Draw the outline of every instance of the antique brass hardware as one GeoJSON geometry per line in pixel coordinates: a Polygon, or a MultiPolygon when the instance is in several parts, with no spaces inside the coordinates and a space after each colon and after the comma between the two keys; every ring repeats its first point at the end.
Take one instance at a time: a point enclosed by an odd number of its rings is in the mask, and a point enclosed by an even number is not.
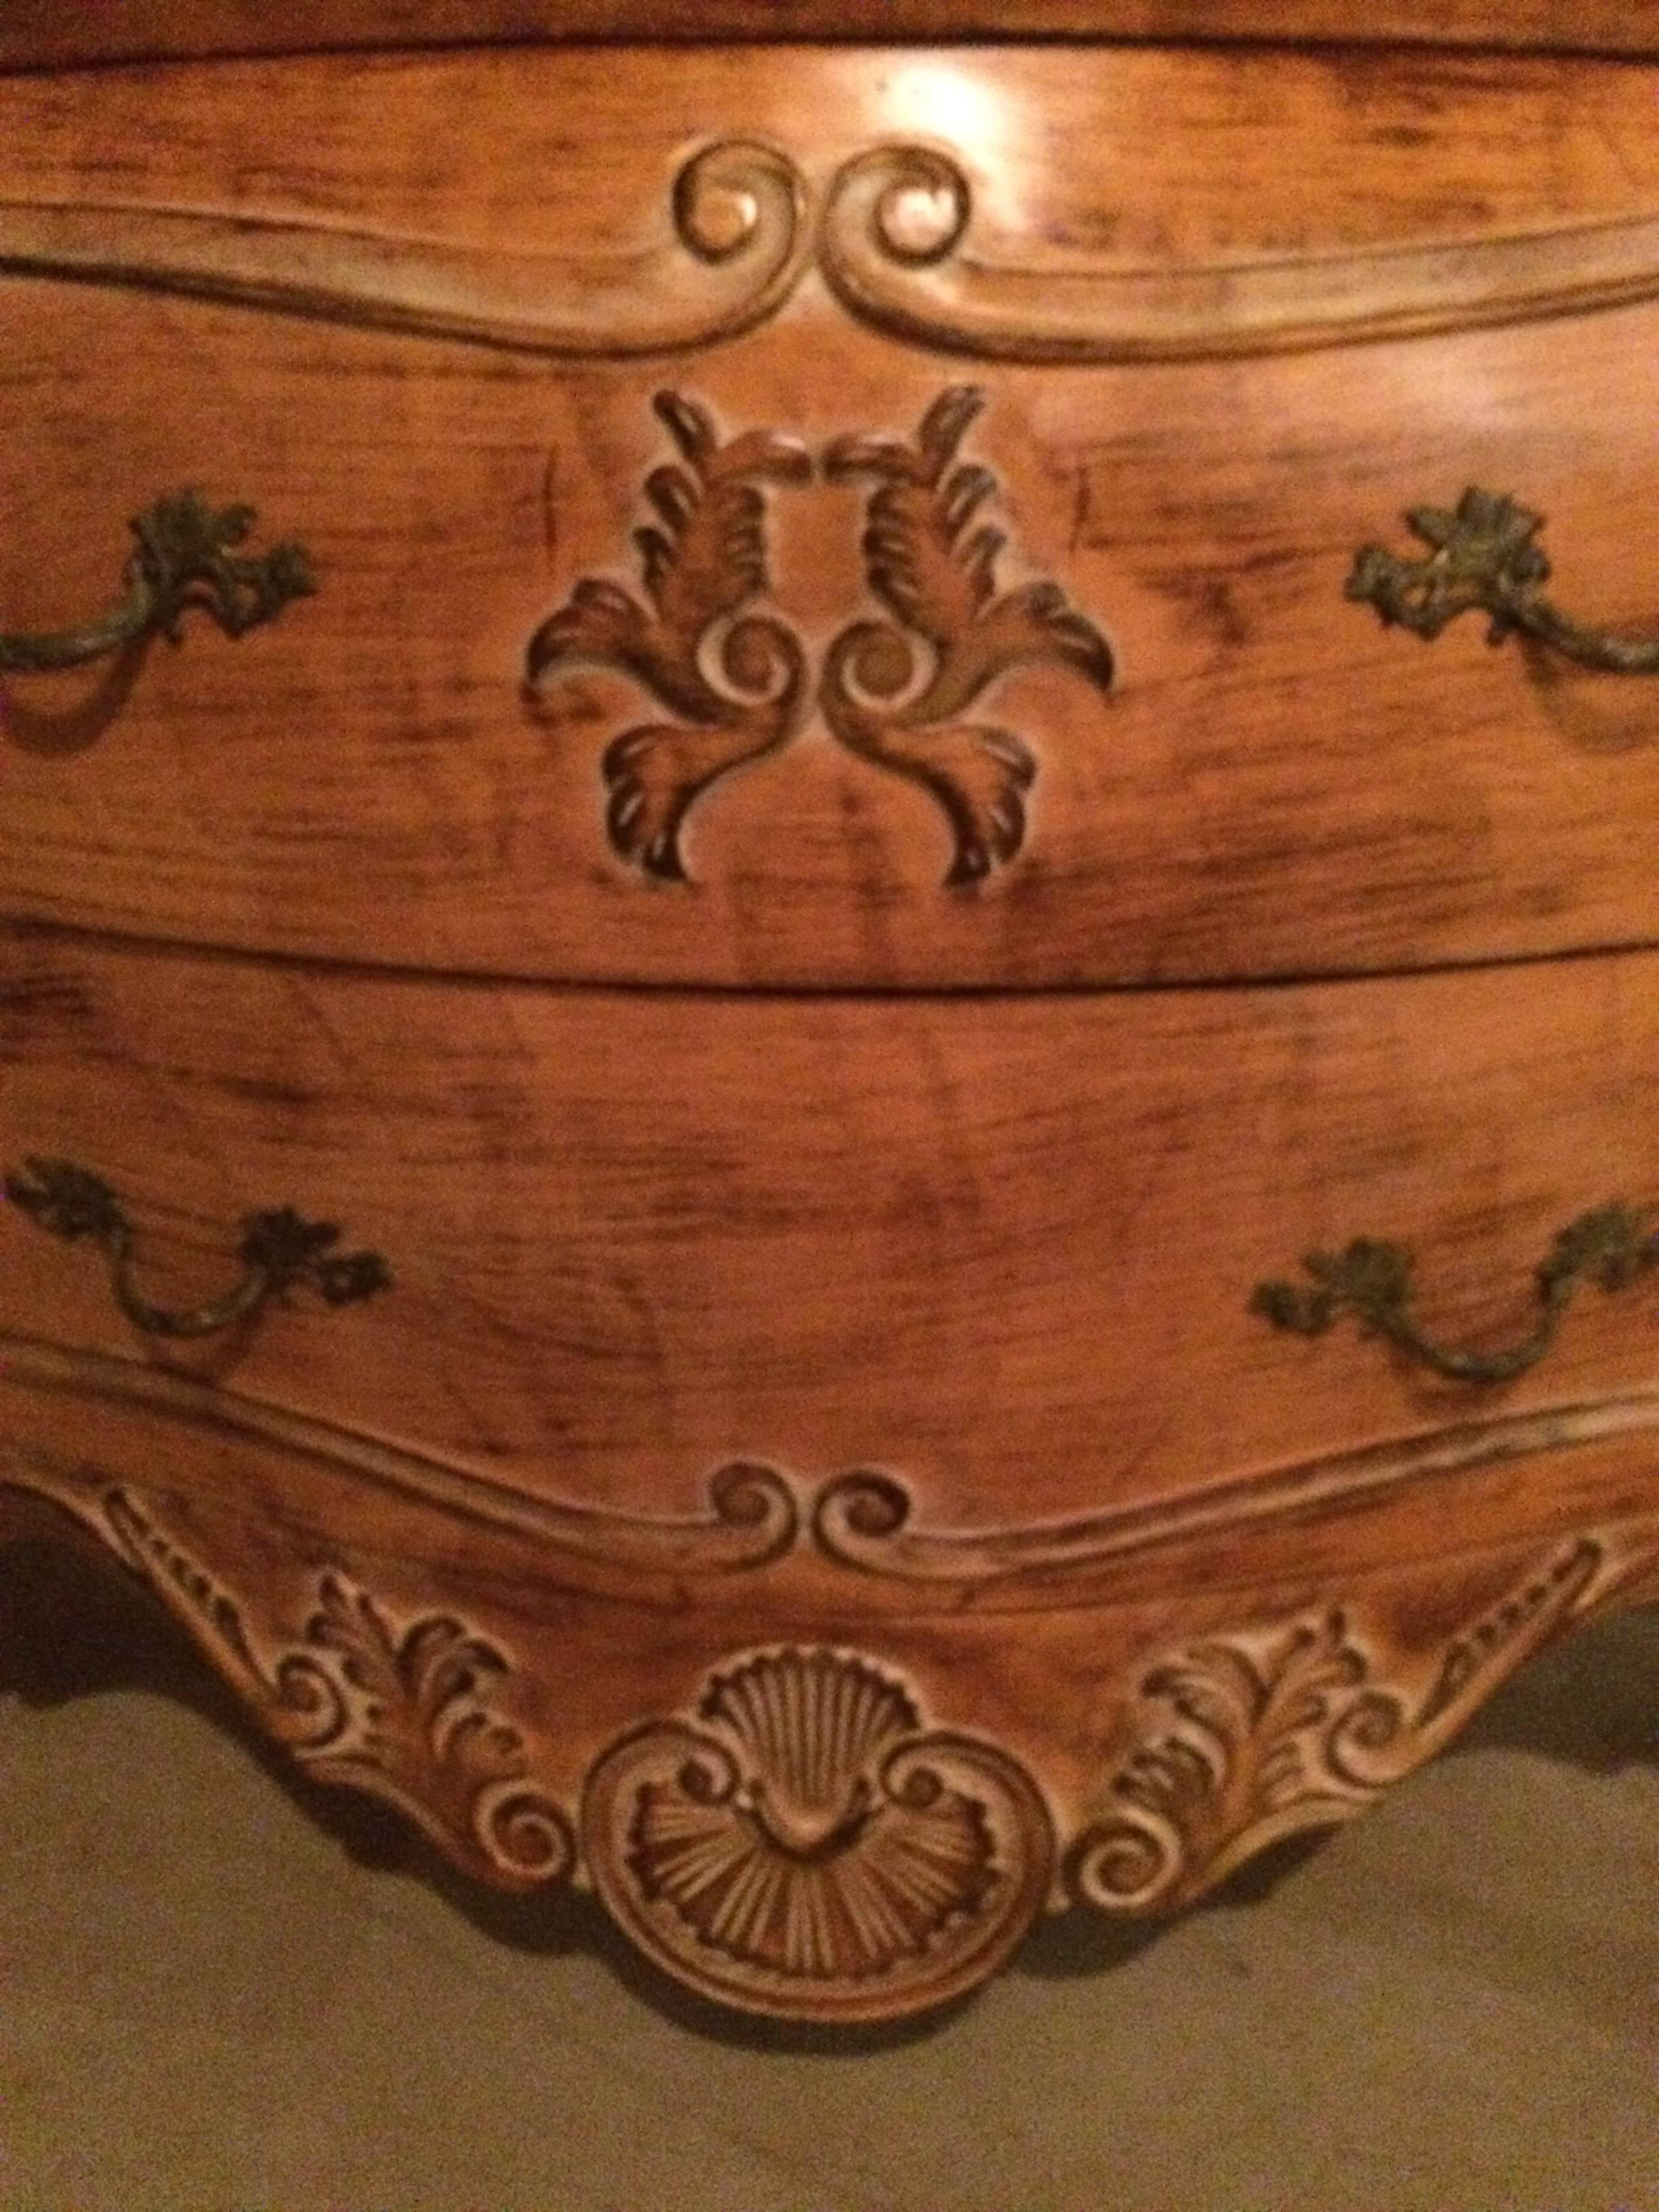
{"type": "Polygon", "coordinates": [[[239,553],[257,523],[256,510],[242,503],[213,510],[199,492],[186,489],[161,497],[129,525],[137,542],[125,571],[124,595],[117,604],[84,624],[59,633],[36,635],[0,633],[0,673],[33,673],[76,668],[158,632],[179,643],[183,617],[191,607],[200,607],[234,640],[270,620],[290,600],[314,593],[317,585],[310,557],[299,544],[284,541],[256,557],[239,553]]]}
{"type": "Polygon", "coordinates": [[[167,1309],[148,1299],[136,1285],[137,1233],[110,1186],[84,1168],[65,1160],[32,1157],[4,1178],[4,1196],[44,1230],[70,1243],[89,1237],[106,1257],[116,1301],[130,1322],[146,1334],[172,1339],[206,1337],[257,1315],[268,1301],[304,1284],[331,1307],[359,1302],[391,1285],[391,1273],[384,1258],[371,1250],[343,1255],[334,1249],[342,1233],[336,1224],[308,1221],[289,1206],[246,1216],[238,1253],[244,1271],[240,1281],[220,1297],[195,1309],[167,1309]]]}
{"type": "Polygon", "coordinates": [[[1431,551],[1419,559],[1403,559],[1376,543],[1361,548],[1344,589],[1346,598],[1375,606],[1384,625],[1399,624],[1431,641],[1462,612],[1480,609],[1490,617],[1488,641],[1497,645],[1513,631],[1522,631],[1589,668],[1627,674],[1659,673],[1659,638],[1632,638],[1579,624],[1541,593],[1552,568],[1534,538],[1545,519],[1511,498],[1470,487],[1453,510],[1419,506],[1406,514],[1409,527],[1431,551]]]}
{"type": "Polygon", "coordinates": [[[1580,1279],[1587,1276],[1607,1292],[1620,1291],[1659,1266],[1659,1235],[1644,1216],[1615,1202],[1583,1213],[1558,1233],[1547,1255],[1534,1272],[1539,1316],[1528,1336],[1504,1349],[1487,1353],[1439,1344],[1425,1331],[1413,1316],[1414,1261],[1408,1249],[1394,1243],[1356,1238],[1340,1254],[1310,1253],[1302,1261],[1312,1286],[1276,1279],[1259,1283],[1251,1294],[1249,1308],[1278,1328],[1311,1337],[1325,1334],[1344,1313],[1352,1313],[1364,1334],[1379,1335],[1443,1378],[1480,1383],[1505,1382],[1534,1364],[1552,1346],[1580,1279]]]}

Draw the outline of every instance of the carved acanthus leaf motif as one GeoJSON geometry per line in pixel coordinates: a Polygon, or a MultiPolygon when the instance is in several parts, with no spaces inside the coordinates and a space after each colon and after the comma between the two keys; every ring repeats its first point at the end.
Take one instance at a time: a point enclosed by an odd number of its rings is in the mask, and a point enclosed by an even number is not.
{"type": "Polygon", "coordinates": [[[919,784],[942,807],[955,844],[946,882],[973,883],[1014,857],[1024,840],[1025,793],[1036,778],[1036,762],[1021,738],[1003,727],[961,719],[994,681],[1019,663],[1048,661],[1073,670],[1105,693],[1113,681],[1114,659],[1104,638],[1050,580],[998,593],[994,570],[1006,533],[974,520],[998,485],[988,468],[957,461],[962,439],[984,404],[984,393],[971,386],[950,386],[928,408],[913,442],[865,436],[837,439],[824,454],[825,474],[833,481],[873,481],[862,544],[870,588],[901,624],[859,623],[846,628],[830,647],[818,692],[824,718],[842,744],[872,764],[919,784]]]}
{"type": "Polygon", "coordinates": [[[1346,1820],[1443,1746],[1498,1682],[1573,1617],[1604,1565],[1604,1547],[1588,1537],[1568,1546],[1450,1644],[1429,1687],[1417,1698],[1378,1682],[1379,1658],[1337,1607],[1261,1637],[1240,1635],[1200,1642],[1150,1672],[1141,1684],[1140,1741],[1119,1765],[1108,1787],[1113,1808],[1083,1832],[1068,1857],[1068,1886],[1079,1899],[1114,1912],[1164,1911],[1183,1904],[1269,1843],[1298,1830],[1346,1820]]]}
{"type": "Polygon", "coordinates": [[[710,1679],[690,1721],[658,1722],[622,1739],[592,1770],[583,1808],[584,1846],[596,1889],[621,1924],[659,1964],[715,1999],[791,2017],[849,2021],[938,2003],[988,1974],[1022,1936],[1047,1895],[1053,1846],[1048,1814],[1032,1782],[1004,1753],[966,1737],[925,1729],[916,1702],[901,1684],[864,1659],[821,1649],[752,1654],[710,1679]]]}
{"type": "Polygon", "coordinates": [[[366,1591],[337,1571],[319,1576],[315,1606],[297,1641],[271,1660],[260,1655],[236,1601],[126,1490],[115,1490],[104,1498],[104,1517],[120,1550],[171,1609],[234,1677],[260,1719],[313,1779],[360,1788],[394,1803],[464,1866],[499,1887],[527,1887],[564,1876],[573,1864],[574,1845],[564,1814],[530,1782],[528,1753],[520,1732],[490,1711],[485,1689],[510,1671],[500,1650],[446,1613],[425,1613],[401,1626],[366,1591]]]}
{"type": "Polygon", "coordinates": [[[757,430],[722,441],[706,409],[678,393],[661,391],[653,403],[684,462],[653,470],[645,490],[660,521],[635,532],[642,561],[645,601],[605,579],[585,578],[532,636],[526,655],[526,680],[535,687],[586,665],[611,666],[632,678],[675,719],[632,726],[611,742],[603,760],[610,840],[617,852],[656,877],[683,880],[686,873],[679,830],[693,803],[723,775],[786,743],[797,726],[806,689],[806,658],[799,639],[776,618],[743,611],[767,588],[763,484],[804,481],[811,473],[811,456],[793,440],[757,430]],[[704,653],[718,634],[718,684],[710,679],[704,653]]]}
{"type": "MultiPolygon", "coordinates": [[[[1006,727],[963,719],[990,685],[1020,663],[1055,662],[1108,690],[1114,661],[1105,639],[1050,580],[998,592],[994,570],[1006,533],[974,520],[999,485],[988,467],[958,462],[959,446],[985,400],[975,387],[950,386],[928,407],[914,441],[860,435],[834,440],[822,459],[830,482],[873,482],[862,544],[870,589],[896,621],[849,623],[828,647],[817,699],[831,735],[858,758],[922,788],[944,811],[953,841],[946,882],[971,884],[1011,860],[1021,848],[1036,761],[1023,738],[1006,727]]],[[[732,769],[785,746],[801,725],[809,666],[802,640],[780,620],[750,611],[768,586],[763,485],[805,483],[813,459],[797,441],[757,429],[723,441],[705,407],[684,395],[665,390],[653,402],[684,463],[652,470],[644,488],[659,520],[635,532],[643,562],[644,601],[610,580],[585,577],[531,639],[526,678],[532,692],[585,666],[609,666],[629,677],[677,719],[632,726],[611,741],[602,761],[609,839],[617,853],[659,878],[686,878],[679,833],[694,803],[732,769]]]]}

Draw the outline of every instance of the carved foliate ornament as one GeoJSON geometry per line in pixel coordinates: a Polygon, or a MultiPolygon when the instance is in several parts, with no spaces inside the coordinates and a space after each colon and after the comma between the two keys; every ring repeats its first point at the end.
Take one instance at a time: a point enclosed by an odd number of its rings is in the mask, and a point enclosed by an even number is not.
{"type": "Polygon", "coordinates": [[[827,1650],[790,1648],[749,1655],[709,1679],[691,1717],[653,1723],[619,1741],[592,1771],[582,1809],[585,1856],[597,1891],[618,1922],[659,1965],[717,2001],[798,2018],[848,2021],[933,2005],[982,1979],[1018,1943],[1048,1896],[1054,1846],[1048,1812],[1033,1783],[1006,1754],[968,1736],[928,1729],[908,1689],[866,1659],[827,1650]]]}
{"type": "Polygon", "coordinates": [[[130,1490],[112,1490],[103,1501],[104,1522],[118,1551],[228,1672],[265,1726],[312,1779],[362,1790],[397,1806],[459,1864],[500,1887],[526,1889],[569,1874],[574,1843],[562,1812],[531,1779],[529,1753],[521,1731],[491,1709],[490,1689],[510,1674],[507,1656],[449,1613],[428,1610],[403,1620],[345,1574],[327,1570],[316,1579],[314,1602],[299,1634],[268,1650],[238,1603],[130,1490]]]}
{"type": "MultiPolygon", "coordinates": [[[[1012,860],[1023,845],[1036,757],[1017,732],[968,716],[992,684],[1019,664],[1052,662],[1107,691],[1115,669],[1108,642],[1051,580],[999,591],[995,569],[1007,536],[981,516],[1000,486],[989,468],[958,459],[962,444],[985,398],[974,386],[950,386],[928,407],[913,441],[862,435],[836,438],[820,457],[825,481],[870,484],[861,548],[869,591],[890,619],[848,622],[824,653],[816,700],[831,738],[872,769],[908,780],[939,806],[952,838],[946,883],[971,884],[1012,860]]],[[[799,634],[776,615],[756,611],[769,589],[766,489],[810,480],[815,459],[797,441],[759,429],[723,441],[706,409],[680,393],[661,392],[653,404],[679,452],[680,463],[652,469],[644,487],[658,520],[634,533],[642,563],[643,598],[605,578],[584,577],[530,641],[526,680],[538,688],[587,665],[610,667],[630,678],[670,718],[625,727],[603,755],[608,837],[618,854],[658,878],[687,877],[680,831],[693,805],[731,771],[790,744],[809,708],[809,651],[799,634]]]]}
{"type": "Polygon", "coordinates": [[[1356,1626],[1346,1609],[1336,1606],[1255,1637],[1243,1633],[1197,1642],[1153,1668],[1143,1678],[1134,1747],[1116,1767],[1108,1788],[1109,1809],[1081,1833],[1068,1856],[1068,1886],[1076,1899],[1111,1912],[1163,1911],[1187,1902],[1269,1843],[1301,1830],[1346,1821],[1443,1747],[1501,1680],[1572,1619],[1607,1563],[1603,1546],[1583,1537],[1553,1554],[1449,1644],[1429,1685],[1416,1696],[1396,1683],[1400,1661],[1356,1626]]]}

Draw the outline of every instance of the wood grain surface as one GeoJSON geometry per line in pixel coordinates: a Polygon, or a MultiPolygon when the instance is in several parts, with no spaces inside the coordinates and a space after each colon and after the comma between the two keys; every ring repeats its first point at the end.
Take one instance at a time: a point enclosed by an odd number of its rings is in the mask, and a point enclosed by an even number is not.
{"type": "Polygon", "coordinates": [[[278,14],[255,0],[106,0],[95,14],[68,14],[52,0],[12,0],[0,29],[0,68],[27,68],[112,59],[496,40],[781,39],[932,40],[1022,34],[1032,37],[1475,45],[1566,52],[1651,53],[1659,49],[1650,7],[1637,0],[1392,0],[1357,11],[1348,0],[289,0],[278,14]]]}
{"type": "MultiPolygon", "coordinates": [[[[718,2002],[821,2024],[896,2016],[955,1999],[1004,1962],[1042,1909],[1177,1906],[1276,1838],[1349,1818],[1444,1743],[1504,1675],[1590,1611],[1659,1589],[1653,1213],[1659,1206],[1659,688],[1576,667],[1465,616],[1426,645],[1344,594],[1435,539],[1470,486],[1582,623],[1638,634],[1658,626],[1659,70],[1465,46],[1640,49],[1658,43],[1631,6],[1223,7],[1009,0],[995,27],[1096,43],[858,46],[873,12],[740,0],[650,10],[625,6],[196,8],[117,3],[83,22],[22,0],[0,36],[0,663],[156,581],[126,523],[185,484],[258,509],[246,550],[299,541],[318,587],[234,641],[202,608],[89,672],[4,679],[0,732],[0,1540],[44,1533],[138,1577],[308,1777],[387,1799],[469,1875],[509,1890],[585,1882],[649,1961],[718,2002]],[[57,71],[68,60],[408,40],[441,51],[57,71]],[[1519,1349],[1498,1381],[1434,1371],[1423,1340],[1465,1355],[1519,1349]]],[[[903,0],[878,33],[966,39],[992,11],[903,0]]]]}
{"type": "MultiPolygon", "coordinates": [[[[1640,630],[1659,618],[1659,552],[1633,520],[1656,498],[1655,304],[1267,356],[1052,368],[896,343],[797,265],[793,297],[744,338],[629,362],[654,325],[734,332],[790,262],[784,199],[760,216],[737,280],[675,236],[674,178],[721,123],[766,143],[801,177],[803,240],[839,167],[877,143],[945,142],[972,187],[971,240],[991,264],[1186,279],[1196,267],[1306,266],[1431,249],[1474,284],[1503,240],[1640,239],[1659,212],[1652,76],[1636,70],[1468,59],[1139,52],[773,56],[736,49],[679,58],[576,52],[234,66],[170,73],[160,123],[147,71],[13,82],[0,94],[0,232],[125,207],[97,283],[4,279],[0,628],[52,629],[85,617],[119,586],[127,517],[181,481],[257,504],[264,530],[312,549],[320,592],[235,647],[201,628],[95,676],[13,682],[3,731],[0,868],[8,911],[126,933],[494,975],[732,984],[1045,985],[1361,971],[1653,941],[1656,689],[1486,644],[1474,619],[1427,647],[1342,598],[1359,546],[1411,547],[1402,510],[1482,483],[1544,512],[1558,598],[1583,620],[1640,630]],[[761,581],[743,611],[781,629],[802,682],[782,742],[710,786],[684,820],[684,882],[657,883],[607,828],[616,744],[661,708],[613,667],[575,668],[526,694],[526,647],[586,579],[640,596],[652,473],[683,459],[652,402],[664,390],[704,409],[720,441],[766,433],[800,451],[799,471],[762,491],[761,581]],[[983,394],[955,460],[994,479],[977,520],[1004,532],[994,588],[1055,587],[1115,659],[1110,691],[1059,665],[1008,661],[957,738],[1000,843],[979,882],[945,883],[961,848],[937,788],[850,751],[819,706],[838,639],[888,614],[861,550],[877,480],[829,466],[848,441],[915,441],[929,410],[963,386],[983,394]],[[586,362],[361,327],[336,298],[325,319],[124,287],[120,227],[150,209],[192,223],[300,225],[349,294],[374,238],[441,244],[465,301],[507,252],[545,264],[547,316],[586,362]],[[275,98],[296,120],[287,155],[258,127],[275,98]]],[[[744,220],[744,195],[714,193],[697,221],[744,220]]]]}
{"type": "MultiPolygon", "coordinates": [[[[1585,1402],[1646,1385],[1655,1370],[1651,1292],[1583,1291],[1554,1349],[1528,1374],[1497,1389],[1440,1382],[1349,1325],[1314,1343],[1279,1335],[1248,1308],[1253,1285],[1365,1236],[1415,1249],[1425,1320],[1444,1337],[1491,1346],[1525,1334],[1553,1234],[1593,1206],[1659,1200],[1650,1102],[1659,1068],[1659,997],[1650,954],[1357,985],[986,1000],[823,1000],[437,985],[68,944],[28,934],[9,940],[3,1006],[4,1165],[42,1154],[73,1159],[112,1184],[137,1225],[146,1292],[176,1303],[228,1287],[244,1215],[289,1204],[386,1257],[395,1287],[337,1311],[297,1294],[238,1337],[158,1349],[244,1392],[543,1495],[652,1512],[702,1513],[712,1474],[733,1460],[771,1463],[812,1484],[864,1466],[902,1478],[927,1528],[991,1528],[1136,1504],[1485,1415],[1585,1402]]],[[[3,1212],[0,1328],[115,1352],[144,1348],[116,1310],[97,1251],[58,1242],[12,1207],[3,1212]]]]}
{"type": "Polygon", "coordinates": [[[1042,1911],[1079,1904],[1115,1917],[1183,1905],[1274,1839],[1349,1820],[1445,1744],[1504,1676],[1591,1611],[1652,1589],[1659,1540],[1644,1449],[1613,1446],[1534,1468],[1549,1480],[1443,1483],[1416,1510],[1431,1553],[1402,1549],[1398,1530],[1349,1518],[1286,1545],[1213,1539],[1076,1605],[1024,1613],[884,1604],[879,1575],[813,1594],[795,1558],[742,1573],[682,1574],[667,1601],[572,1585],[559,1556],[448,1514],[395,1510],[325,1456],[227,1443],[216,1415],[149,1425],[64,1362],[55,1382],[31,1348],[0,1337],[0,1540],[40,1534],[115,1564],[146,1585],[305,1777],[390,1802],[468,1875],[509,1890],[585,1881],[653,1964],[717,2002],[822,2023],[890,2017],[945,2002],[999,1966],[1042,1911]]]}

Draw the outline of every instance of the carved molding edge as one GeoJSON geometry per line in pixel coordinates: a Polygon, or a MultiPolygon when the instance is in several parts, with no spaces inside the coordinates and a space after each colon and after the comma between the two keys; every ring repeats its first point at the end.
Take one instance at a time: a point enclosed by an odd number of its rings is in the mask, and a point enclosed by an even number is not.
{"type": "Polygon", "coordinates": [[[769,316],[793,291],[810,252],[805,183],[793,162],[773,148],[744,140],[708,144],[682,167],[671,189],[672,239],[635,252],[517,250],[235,210],[202,210],[122,203],[0,200],[0,270],[166,292],[286,313],[547,356],[605,357],[659,354],[734,337],[769,316]]]}
{"type": "Polygon", "coordinates": [[[1013,1950],[1048,1899],[1054,1848],[1050,1817],[1035,1781],[1001,1750],[973,1736],[927,1727],[911,1690],[884,1668],[842,1650],[792,1646],[747,1654],[711,1676],[690,1715],[647,1724],[615,1744],[591,1772],[582,1807],[583,1852],[595,1889],[616,1920],[656,1964],[716,2001],[796,2019],[846,2022],[887,2016],[940,2004],[988,1977],[1013,1950]]]}
{"type": "MultiPolygon", "coordinates": [[[[733,1460],[709,1476],[707,1511],[687,1516],[635,1513],[545,1496],[131,1358],[73,1351],[0,1332],[0,1399],[77,1400],[132,1422],[133,1461],[231,1445],[333,1470],[350,1484],[404,1498],[534,1547],[547,1587],[610,1593],[639,1604],[685,1605],[695,1593],[719,1593],[736,1577],[783,1575],[811,1565],[890,1589],[910,1612],[1036,1610],[1108,1598],[1113,1569],[1121,1561],[1351,1507],[1479,1468],[1659,1434],[1659,1388],[1524,1413],[1489,1413],[1422,1434],[1224,1479],[1182,1493],[1044,1522],[966,1529],[919,1526],[911,1486],[884,1469],[856,1468],[819,1478],[794,1475],[760,1460],[733,1460]]],[[[0,1480],[52,1491],[65,1478],[62,1457],[22,1441],[15,1413],[11,1439],[0,1443],[0,1480]]],[[[105,1422],[100,1443],[108,1472],[121,1434],[120,1422],[105,1422]]]]}
{"type": "Polygon", "coordinates": [[[996,259],[974,243],[972,188],[964,169],[945,152],[915,143],[878,144],[847,161],[817,210],[800,169],[780,149],[742,140],[708,145],[682,169],[671,191],[673,240],[628,254],[516,250],[234,209],[198,209],[128,202],[0,199],[0,270],[161,291],[293,314],[555,356],[605,358],[665,353],[740,335],[778,311],[813,262],[848,311],[892,336],[957,354],[1032,362],[1164,361],[1258,353],[1512,322],[1641,300],[1659,293],[1659,218],[1641,216],[1409,246],[1161,266],[1125,266],[1085,254],[1048,260],[996,259]]]}
{"type": "Polygon", "coordinates": [[[524,1735],[493,1710],[489,1693],[510,1671],[503,1652],[446,1611],[425,1611],[402,1620],[344,1572],[328,1569],[317,1577],[313,1602],[296,1638],[278,1640],[269,1653],[249,1625],[245,1607],[162,1527],[154,1510],[129,1490],[113,1488],[101,1498],[102,1529],[117,1551],[229,1677],[261,1723],[312,1780],[359,1789],[392,1803],[461,1867],[501,1887],[527,1888],[568,1876],[575,1860],[571,1826],[555,1802],[533,1786],[524,1735]]]}
{"type": "Polygon", "coordinates": [[[972,241],[973,193],[968,176],[951,156],[925,146],[895,144],[873,148],[848,161],[834,182],[824,212],[818,260],[826,280],[851,313],[896,337],[978,356],[1013,361],[1096,362],[1172,360],[1264,353],[1507,323],[1644,299],[1659,292],[1659,217],[1639,217],[1427,244],[1154,267],[1121,266],[1086,255],[1035,261],[992,259],[972,241]]]}
{"type": "Polygon", "coordinates": [[[1644,1585],[1656,1564],[1654,1531],[1632,1544],[1585,1534],[1540,1558],[1467,1626],[1413,1652],[1349,1606],[1327,1605],[1179,1644],[1129,1682],[1102,1756],[1107,1779],[1091,1801],[1058,1817],[1037,1773],[985,1735],[937,1724],[902,1664],[823,1642],[776,1642],[717,1658],[685,1708],[615,1736],[587,1768],[578,1808],[538,1783],[537,1747],[498,1706],[526,1662],[447,1609],[398,1610],[337,1565],[319,1568],[298,1629],[270,1632],[167,1526],[166,1512],[130,1488],[40,1482],[33,1487],[137,1573],[311,1778],[368,1791],[401,1810],[464,1870],[501,1888],[524,1890],[585,1875],[618,1926],[654,1964],[705,1997],[746,2011],[827,2024],[903,2016],[961,1996],[1003,1965],[1042,1911],[1080,1903],[1115,1915],[1164,1913],[1185,1905],[1261,1848],[1297,1830],[1346,1821],[1443,1747],[1504,1678],[1578,1617],[1644,1585]]]}
{"type": "Polygon", "coordinates": [[[1206,1638],[1182,1648],[1143,1676],[1131,1750],[1118,1761],[1098,1815],[1069,1851],[1066,1882],[1073,1899],[1111,1913],[1148,1913],[1181,1907],[1267,1845],[1297,1831],[1344,1823],[1444,1746],[1499,1682],[1586,1608],[1609,1563],[1604,1545],[1588,1536],[1563,1546],[1448,1644],[1427,1686],[1415,1693],[1393,1685],[1397,1662],[1338,1605],[1252,1633],[1206,1638]]]}

